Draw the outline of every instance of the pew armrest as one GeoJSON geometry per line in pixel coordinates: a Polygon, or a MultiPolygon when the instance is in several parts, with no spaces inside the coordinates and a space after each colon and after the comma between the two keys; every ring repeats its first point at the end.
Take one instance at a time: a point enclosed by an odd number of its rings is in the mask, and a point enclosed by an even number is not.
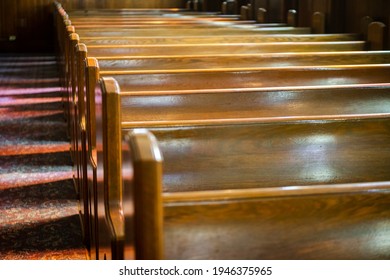
{"type": "MultiPolygon", "coordinates": [[[[133,177],[134,199],[132,197],[131,187],[124,185],[123,194],[123,205],[124,213],[129,212],[126,208],[131,205],[128,200],[134,200],[135,248],[135,253],[136,259],[163,259],[163,223],[162,190],[162,166],[163,158],[154,135],[144,129],[136,129],[127,133],[124,138],[128,145],[129,153],[133,166],[133,177]]],[[[127,223],[125,215],[125,232],[128,233],[132,231],[131,222],[127,223]]]]}

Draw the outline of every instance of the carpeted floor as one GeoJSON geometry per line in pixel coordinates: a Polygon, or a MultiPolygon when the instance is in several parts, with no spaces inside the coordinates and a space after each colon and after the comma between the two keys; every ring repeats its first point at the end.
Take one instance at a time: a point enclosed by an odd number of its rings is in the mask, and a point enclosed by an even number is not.
{"type": "Polygon", "coordinates": [[[78,204],[72,181],[72,170],[69,151],[69,142],[66,135],[66,125],[63,112],[57,67],[55,58],[52,54],[24,55],[9,55],[0,55],[0,259],[86,259],[86,251],[82,243],[81,229],[78,214],[78,204]]]}

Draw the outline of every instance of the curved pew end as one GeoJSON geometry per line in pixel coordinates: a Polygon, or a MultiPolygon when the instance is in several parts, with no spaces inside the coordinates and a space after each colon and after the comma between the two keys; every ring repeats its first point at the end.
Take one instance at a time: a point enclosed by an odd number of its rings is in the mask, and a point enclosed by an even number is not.
{"type": "Polygon", "coordinates": [[[252,4],[249,3],[246,5],[248,9],[248,20],[252,20],[254,19],[253,14],[253,8],[252,4]]]}
{"type": "MultiPolygon", "coordinates": [[[[135,258],[144,260],[159,259],[163,259],[163,222],[162,185],[162,170],[163,158],[154,135],[144,129],[135,129],[124,136],[128,144],[131,156],[134,173],[133,179],[134,193],[134,210],[135,236],[135,258]]],[[[126,185],[123,190],[124,196],[124,207],[129,205],[127,198],[133,201],[130,189],[126,185]]],[[[124,231],[127,233],[133,230],[130,223],[127,223],[125,216],[125,225],[129,227],[124,231]]],[[[125,214],[128,211],[124,209],[125,214]]]]}
{"type": "Polygon", "coordinates": [[[249,20],[249,10],[247,6],[241,6],[240,11],[240,20],[249,20]]]}
{"type": "Polygon", "coordinates": [[[266,23],[267,21],[267,10],[264,8],[259,8],[257,12],[257,22],[260,23],[266,23]]]}
{"type": "Polygon", "coordinates": [[[225,14],[233,15],[238,14],[238,5],[236,0],[227,0],[222,3],[222,10],[224,13],[225,14]]]}
{"type": "Polygon", "coordinates": [[[193,2],[190,0],[186,2],[186,8],[188,11],[192,11],[193,9],[193,2]]]}
{"type": "Polygon", "coordinates": [[[200,11],[202,10],[201,3],[199,0],[194,0],[193,3],[193,10],[196,11],[200,11]]]}
{"type": "Polygon", "coordinates": [[[297,11],[293,9],[291,9],[288,11],[287,18],[287,25],[289,26],[296,27],[298,26],[298,22],[297,11]]]}
{"type": "Polygon", "coordinates": [[[76,65],[77,73],[76,77],[77,87],[77,96],[78,96],[76,120],[77,120],[76,127],[76,134],[77,156],[78,160],[77,164],[78,176],[78,187],[80,191],[80,205],[79,209],[82,223],[82,230],[84,242],[89,251],[90,249],[90,238],[89,205],[86,173],[87,159],[86,134],[85,105],[86,105],[84,83],[85,85],[85,73],[84,62],[87,57],[87,48],[85,44],[79,43],[76,47],[76,65]]]}
{"type": "Polygon", "coordinates": [[[312,33],[317,34],[325,34],[326,32],[326,18],[324,13],[320,12],[315,12],[312,17],[312,33]]]}
{"type": "Polygon", "coordinates": [[[381,22],[373,22],[368,25],[368,29],[367,40],[369,45],[369,49],[372,50],[384,50],[385,48],[386,36],[387,28],[385,24],[381,22]]]}
{"type": "Polygon", "coordinates": [[[102,117],[104,121],[102,126],[104,159],[103,163],[104,177],[104,204],[109,233],[109,239],[111,246],[111,259],[126,259],[133,255],[132,245],[135,244],[135,259],[163,259],[163,239],[162,200],[161,196],[162,190],[162,156],[154,136],[145,130],[135,130],[122,138],[119,86],[113,78],[106,77],[100,79],[102,95],[102,117]],[[123,164],[122,155],[126,149],[122,143],[122,139],[128,142],[133,172],[132,184],[128,185],[123,179],[127,177],[122,169],[123,164]],[[134,240],[131,235],[127,236],[124,234],[134,230],[131,222],[133,218],[131,214],[134,210],[135,229],[134,240]],[[134,190],[134,209],[132,204],[134,190]],[[116,123],[117,125],[107,125],[116,123]]]}

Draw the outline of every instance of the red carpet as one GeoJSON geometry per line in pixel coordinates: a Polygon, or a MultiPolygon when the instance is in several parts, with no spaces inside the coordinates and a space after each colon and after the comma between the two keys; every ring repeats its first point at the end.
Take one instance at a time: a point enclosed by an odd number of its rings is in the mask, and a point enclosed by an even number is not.
{"type": "Polygon", "coordinates": [[[54,55],[0,55],[0,259],[86,259],[86,251],[82,243],[81,231],[76,194],[72,182],[72,170],[69,151],[69,142],[66,135],[66,124],[64,119],[56,60],[54,55]]]}

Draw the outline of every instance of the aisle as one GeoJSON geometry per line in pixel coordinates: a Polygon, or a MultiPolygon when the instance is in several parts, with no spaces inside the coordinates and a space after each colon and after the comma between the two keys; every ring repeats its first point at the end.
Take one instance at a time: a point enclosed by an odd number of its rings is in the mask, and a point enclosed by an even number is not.
{"type": "Polygon", "coordinates": [[[63,116],[58,75],[56,62],[54,55],[22,55],[18,54],[13,56],[0,55],[0,259],[86,259],[86,252],[82,243],[81,230],[78,214],[77,200],[72,182],[72,170],[69,151],[69,145],[66,135],[66,124],[63,116]]]}

